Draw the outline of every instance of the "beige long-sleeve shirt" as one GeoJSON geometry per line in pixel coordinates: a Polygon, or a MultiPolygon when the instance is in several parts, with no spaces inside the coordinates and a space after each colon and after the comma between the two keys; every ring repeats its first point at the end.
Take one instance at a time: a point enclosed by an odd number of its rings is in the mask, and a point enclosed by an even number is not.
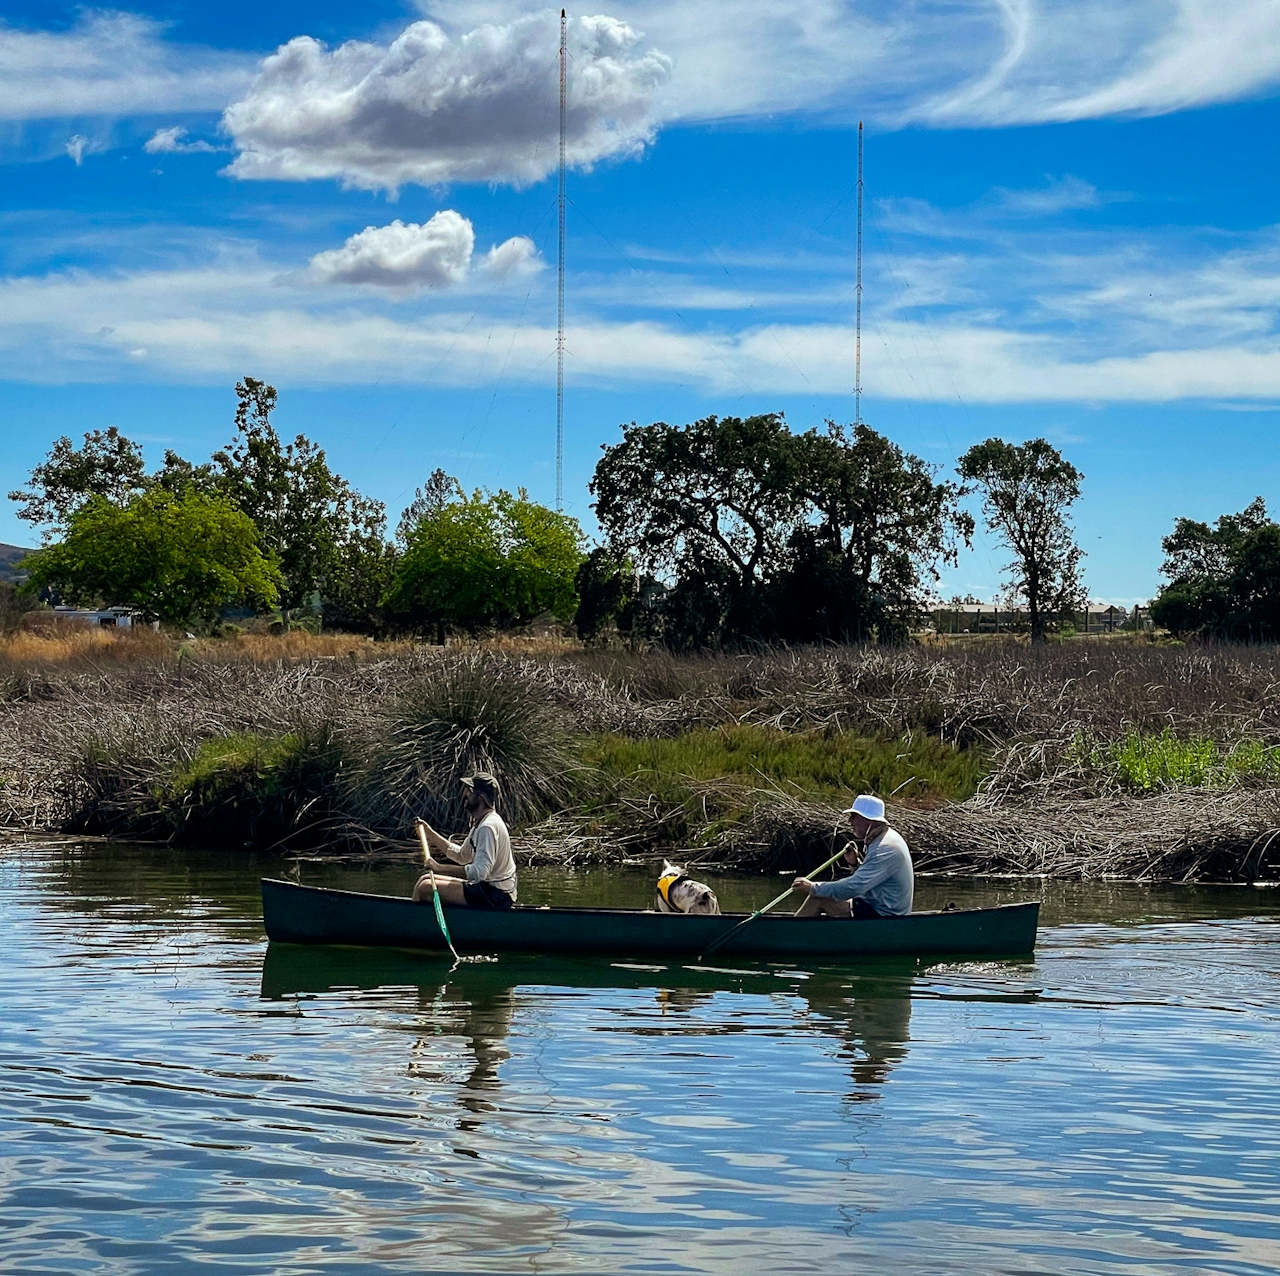
{"type": "Polygon", "coordinates": [[[447,852],[450,858],[464,867],[466,879],[470,882],[486,881],[516,899],[516,870],[507,826],[496,811],[491,811],[475,825],[461,845],[449,844],[447,852]]]}

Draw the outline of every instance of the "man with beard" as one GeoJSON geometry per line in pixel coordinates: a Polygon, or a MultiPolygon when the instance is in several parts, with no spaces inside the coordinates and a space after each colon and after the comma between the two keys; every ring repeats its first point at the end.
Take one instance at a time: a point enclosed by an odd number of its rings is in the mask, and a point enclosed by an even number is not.
{"type": "Polygon", "coordinates": [[[411,897],[418,902],[430,901],[432,891],[432,872],[442,902],[450,905],[502,910],[512,908],[516,898],[516,872],[507,825],[495,809],[499,796],[499,782],[489,773],[478,772],[461,780],[462,794],[471,829],[461,845],[456,845],[419,818],[417,824],[431,850],[447,856],[453,863],[445,864],[424,851],[424,866],[431,871],[419,878],[411,897]],[[463,866],[464,876],[457,876],[456,864],[463,866]]]}

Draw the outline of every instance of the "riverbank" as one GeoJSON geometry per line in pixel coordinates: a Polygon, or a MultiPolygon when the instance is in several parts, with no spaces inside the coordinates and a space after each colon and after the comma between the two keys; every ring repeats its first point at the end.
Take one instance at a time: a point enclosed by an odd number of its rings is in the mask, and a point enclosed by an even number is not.
{"type": "Polygon", "coordinates": [[[772,871],[809,867],[830,852],[847,795],[862,788],[884,792],[923,872],[1033,874],[1082,879],[1257,880],[1280,875],[1280,700],[1280,655],[1273,649],[1161,647],[1144,643],[1073,643],[1035,651],[1015,643],[956,648],[854,648],[693,657],[573,649],[565,644],[458,651],[328,638],[328,648],[288,634],[278,642],[98,647],[54,659],[0,654],[0,821],[11,826],[369,858],[411,856],[407,834],[413,813],[458,828],[454,779],[478,767],[498,772],[527,862],[583,865],[671,854],[687,862],[772,871]]]}

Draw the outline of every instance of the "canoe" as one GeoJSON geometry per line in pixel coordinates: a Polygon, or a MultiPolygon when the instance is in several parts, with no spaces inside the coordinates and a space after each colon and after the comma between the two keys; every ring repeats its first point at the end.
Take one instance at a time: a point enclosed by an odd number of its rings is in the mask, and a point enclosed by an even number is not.
{"type": "MultiPolygon", "coordinates": [[[[991,908],[914,913],[903,917],[869,920],[797,919],[787,915],[763,915],[715,950],[716,961],[727,956],[826,960],[868,956],[1010,956],[1031,953],[1035,947],[1039,902],[1027,902],[991,908]]],[[[501,911],[446,907],[447,922],[456,948],[462,954],[508,952],[600,954],[629,957],[697,957],[749,914],[694,916],[612,908],[524,907],[501,911]]],[[[272,879],[262,879],[264,925],[270,941],[282,943],[346,945],[444,950],[445,946],[432,906],[404,898],[321,888],[272,879]]]]}

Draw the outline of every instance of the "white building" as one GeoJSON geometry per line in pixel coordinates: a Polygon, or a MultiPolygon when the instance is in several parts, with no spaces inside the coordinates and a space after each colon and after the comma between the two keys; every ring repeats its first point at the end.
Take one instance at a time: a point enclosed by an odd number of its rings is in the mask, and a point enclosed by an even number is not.
{"type": "Polygon", "coordinates": [[[56,627],[62,625],[82,626],[93,628],[112,628],[125,629],[147,627],[158,630],[159,622],[146,622],[132,609],[124,607],[111,607],[95,610],[60,606],[50,609],[43,609],[27,613],[23,616],[23,626],[28,629],[56,627]]]}

